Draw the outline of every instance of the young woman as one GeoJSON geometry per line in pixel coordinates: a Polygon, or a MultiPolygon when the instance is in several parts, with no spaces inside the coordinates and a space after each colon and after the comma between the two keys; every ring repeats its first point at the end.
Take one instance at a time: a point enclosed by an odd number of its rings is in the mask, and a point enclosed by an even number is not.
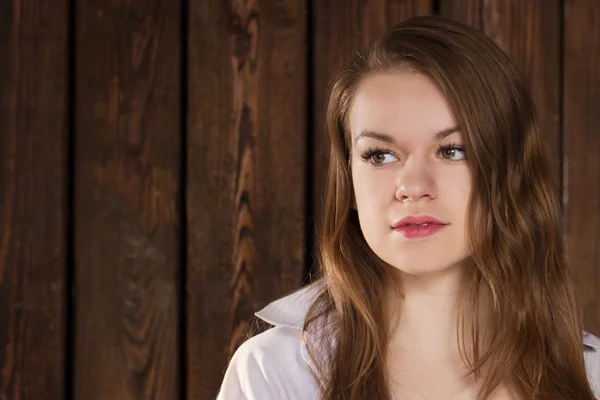
{"type": "Polygon", "coordinates": [[[580,399],[594,399],[594,390],[600,389],[600,339],[584,331],[565,256],[558,189],[549,164],[549,156],[543,144],[533,103],[524,81],[499,47],[479,32],[461,24],[436,17],[417,17],[393,27],[364,51],[357,53],[333,81],[329,95],[326,122],[332,144],[324,222],[319,240],[321,274],[314,283],[266,307],[256,315],[276,326],[246,341],[236,352],[225,374],[219,399],[354,399],[466,399],[580,399]]]}

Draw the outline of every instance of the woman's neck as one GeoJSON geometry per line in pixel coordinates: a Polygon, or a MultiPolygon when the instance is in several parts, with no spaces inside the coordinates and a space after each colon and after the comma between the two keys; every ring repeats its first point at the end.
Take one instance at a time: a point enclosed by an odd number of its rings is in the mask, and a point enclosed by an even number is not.
{"type": "Polygon", "coordinates": [[[458,356],[457,331],[457,320],[464,273],[462,266],[455,266],[439,272],[422,275],[411,275],[399,272],[400,291],[390,291],[387,297],[388,308],[390,317],[389,343],[391,348],[400,349],[404,352],[417,352],[421,357],[444,358],[458,356]]]}

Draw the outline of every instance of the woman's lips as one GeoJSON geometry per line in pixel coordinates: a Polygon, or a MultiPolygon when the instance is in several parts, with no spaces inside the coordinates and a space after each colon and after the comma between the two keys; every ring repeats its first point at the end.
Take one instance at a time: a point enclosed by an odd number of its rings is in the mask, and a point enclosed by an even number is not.
{"type": "Polygon", "coordinates": [[[447,225],[443,224],[427,224],[423,226],[411,225],[407,225],[401,226],[394,228],[395,231],[400,233],[405,237],[411,239],[425,238],[433,235],[443,229],[447,225]]]}

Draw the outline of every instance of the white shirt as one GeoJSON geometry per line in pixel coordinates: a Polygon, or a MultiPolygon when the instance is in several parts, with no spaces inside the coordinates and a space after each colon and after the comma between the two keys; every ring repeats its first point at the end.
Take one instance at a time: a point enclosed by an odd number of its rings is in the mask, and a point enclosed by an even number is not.
{"type": "MultiPolygon", "coordinates": [[[[305,315],[323,283],[319,281],[271,303],[254,315],[275,326],[247,340],[235,352],[226,371],[217,400],[305,400],[318,399],[318,386],[309,368],[315,368],[307,352],[305,344],[302,340],[302,329],[305,315]]],[[[600,338],[583,331],[583,350],[588,378],[597,398],[600,398],[600,338]]]]}

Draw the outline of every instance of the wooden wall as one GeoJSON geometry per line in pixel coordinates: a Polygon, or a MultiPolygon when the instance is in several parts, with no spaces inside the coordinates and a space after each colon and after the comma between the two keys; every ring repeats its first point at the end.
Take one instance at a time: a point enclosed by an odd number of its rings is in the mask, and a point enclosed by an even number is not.
{"type": "Polygon", "coordinates": [[[0,5],[0,317],[0,400],[75,399],[214,399],[228,361],[248,330],[251,314],[274,299],[302,285],[314,264],[314,234],[321,212],[328,147],[322,124],[325,89],[332,69],[350,54],[353,47],[401,20],[415,15],[436,14],[457,19],[483,30],[505,48],[528,77],[539,108],[545,139],[552,149],[556,173],[562,180],[568,249],[588,331],[600,334],[600,88],[600,2],[593,0],[179,0],[1,0],[0,5]]]}

